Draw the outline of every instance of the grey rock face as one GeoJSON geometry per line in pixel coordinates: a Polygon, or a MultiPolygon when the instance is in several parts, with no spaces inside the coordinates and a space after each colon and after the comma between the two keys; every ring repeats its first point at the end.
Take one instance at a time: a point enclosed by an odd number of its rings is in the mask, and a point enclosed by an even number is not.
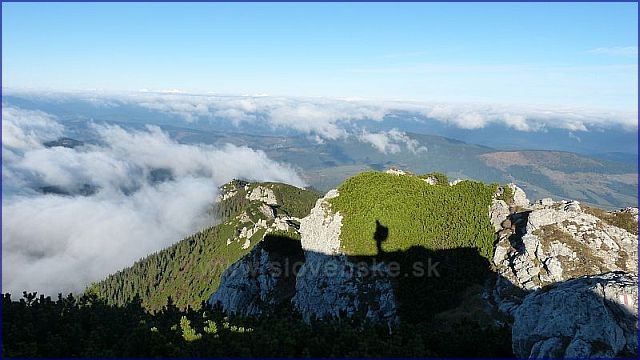
{"type": "MultiPolygon", "coordinates": [[[[510,220],[516,229],[503,229],[498,232],[498,238],[493,261],[499,274],[514,286],[527,290],[535,290],[545,285],[570,279],[585,275],[595,275],[612,271],[623,271],[637,274],[638,244],[638,237],[618,227],[607,224],[594,216],[584,212],[576,201],[560,201],[534,205],[532,210],[511,215],[510,220]]],[[[497,293],[504,291],[509,293],[510,289],[496,288],[497,293]]]]}
{"type": "Polygon", "coordinates": [[[278,205],[277,200],[273,190],[266,187],[261,186],[257,186],[245,197],[251,201],[260,201],[268,205],[278,205]]]}
{"type": "Polygon", "coordinates": [[[514,322],[512,330],[513,352],[518,357],[608,357],[637,355],[637,332],[638,300],[637,275],[621,273],[606,273],[601,275],[584,277],[553,285],[549,288],[538,290],[528,295],[514,313],[514,322]]]}
{"type": "Polygon", "coordinates": [[[318,200],[308,216],[300,220],[300,230],[302,246],[304,250],[330,255],[340,254],[340,235],[342,224],[342,216],[337,212],[332,211],[331,206],[328,200],[339,196],[338,190],[330,190],[324,197],[318,200]]]}
{"type": "Polygon", "coordinates": [[[307,321],[313,318],[324,319],[330,318],[360,316],[365,317],[375,322],[393,323],[397,321],[395,295],[388,274],[387,268],[381,263],[362,268],[348,259],[342,252],[340,246],[340,234],[342,223],[342,216],[332,210],[328,200],[340,196],[336,190],[330,190],[323,199],[319,199],[309,215],[301,220],[300,229],[302,247],[305,251],[305,262],[298,273],[296,280],[296,293],[292,301],[295,306],[307,321]]]}
{"type": "Polygon", "coordinates": [[[289,300],[295,291],[295,275],[293,271],[296,263],[300,263],[303,259],[302,251],[299,244],[292,240],[276,239],[265,239],[246,255],[226,269],[222,276],[220,285],[208,301],[211,305],[218,304],[228,313],[250,316],[259,315],[270,310],[275,306],[289,300]]]}
{"type": "Polygon", "coordinates": [[[268,265],[268,254],[259,245],[241,260],[231,265],[223,274],[220,285],[214,294],[209,298],[208,302],[213,305],[219,303],[226,312],[234,314],[251,315],[260,315],[265,307],[273,304],[273,300],[270,294],[275,288],[277,281],[270,273],[268,265]]]}
{"type": "Polygon", "coordinates": [[[301,313],[306,321],[313,319],[327,319],[358,316],[375,322],[391,324],[397,322],[395,297],[387,269],[382,263],[361,267],[351,262],[344,256],[332,256],[310,252],[305,252],[306,260],[299,272],[296,280],[296,293],[292,301],[294,305],[301,313]]]}
{"type": "Polygon", "coordinates": [[[263,203],[259,208],[258,210],[268,219],[270,220],[275,218],[275,213],[272,207],[268,205],[265,203],[263,203]]]}
{"type": "Polygon", "coordinates": [[[505,201],[501,200],[493,200],[489,212],[491,222],[497,232],[502,228],[502,224],[507,218],[510,213],[509,207],[505,201]]]}
{"type": "Polygon", "coordinates": [[[292,249],[291,241],[280,239],[263,240],[248,254],[235,263],[224,272],[219,289],[208,299],[211,304],[220,303],[225,312],[244,315],[259,315],[286,301],[290,301],[307,322],[313,319],[328,319],[358,316],[375,322],[392,324],[397,322],[395,295],[387,267],[382,263],[363,264],[351,262],[340,250],[340,232],[343,218],[339,213],[332,211],[329,199],[339,196],[337,190],[330,190],[327,195],[318,201],[308,216],[300,220],[301,241],[292,249]],[[278,264],[278,269],[287,271],[284,277],[274,270],[274,264],[278,264]],[[294,264],[303,264],[296,269],[294,264]],[[285,243],[285,249],[279,241],[285,243]],[[282,266],[286,262],[289,266],[282,266]]]}

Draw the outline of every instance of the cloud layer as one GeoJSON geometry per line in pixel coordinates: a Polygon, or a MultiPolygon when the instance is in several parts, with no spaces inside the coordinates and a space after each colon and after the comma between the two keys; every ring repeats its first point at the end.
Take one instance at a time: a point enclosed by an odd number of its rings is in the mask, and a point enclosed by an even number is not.
{"type": "Polygon", "coordinates": [[[424,123],[435,121],[463,129],[478,129],[493,125],[503,126],[522,132],[545,131],[549,129],[564,129],[575,132],[588,131],[598,128],[621,127],[630,131],[637,131],[637,113],[629,113],[579,108],[482,104],[465,104],[399,101],[378,101],[357,99],[303,98],[268,96],[229,96],[198,94],[143,92],[123,94],[94,93],[39,93],[34,95],[51,98],[83,100],[97,106],[113,107],[123,105],[134,106],[171,115],[189,123],[203,123],[215,121],[226,122],[241,129],[246,126],[267,126],[274,130],[286,130],[333,140],[362,132],[359,123],[364,120],[382,122],[391,117],[403,116],[424,123]]]}
{"type": "Polygon", "coordinates": [[[199,118],[219,117],[228,119],[238,124],[245,122],[267,121],[271,126],[297,130],[304,133],[314,133],[324,138],[335,139],[346,135],[345,125],[362,120],[383,121],[386,116],[404,113],[422,116],[422,121],[439,121],[464,129],[473,129],[482,128],[492,124],[499,124],[521,131],[540,131],[546,128],[557,128],[575,131],[585,131],[594,126],[621,126],[631,129],[638,128],[635,114],[572,108],[555,108],[524,106],[480,104],[464,104],[382,101],[314,98],[290,98],[259,96],[230,97],[157,94],[143,94],[144,102],[135,100],[136,96],[122,98],[148,108],[170,112],[189,121],[199,118]]]}
{"type": "Polygon", "coordinates": [[[278,181],[300,186],[305,184],[292,168],[272,161],[263,152],[231,145],[220,147],[178,144],[158,128],[151,126],[139,131],[128,131],[116,126],[93,125],[92,130],[98,142],[74,148],[42,146],[43,141],[58,139],[65,130],[53,117],[41,112],[28,111],[12,107],[3,107],[2,141],[3,161],[3,217],[2,228],[3,264],[2,291],[18,292],[27,290],[51,293],[81,290],[92,281],[97,280],[214,222],[207,212],[216,197],[217,187],[233,178],[244,178],[267,181],[278,181]]]}

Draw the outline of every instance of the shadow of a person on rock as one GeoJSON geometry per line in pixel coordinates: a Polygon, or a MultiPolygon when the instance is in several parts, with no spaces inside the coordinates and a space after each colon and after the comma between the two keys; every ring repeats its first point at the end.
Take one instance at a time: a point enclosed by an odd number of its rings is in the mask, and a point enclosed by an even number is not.
{"type": "MultiPolygon", "coordinates": [[[[398,313],[407,323],[417,323],[431,319],[436,313],[448,310],[460,305],[463,298],[462,294],[471,286],[482,284],[487,278],[490,272],[490,267],[487,259],[481,256],[476,248],[469,247],[446,249],[430,249],[421,244],[413,245],[406,249],[394,249],[394,244],[388,243],[390,229],[376,218],[375,223],[375,230],[372,237],[378,252],[372,256],[353,256],[352,260],[369,264],[384,262],[389,271],[389,276],[395,287],[395,295],[398,302],[398,313]],[[386,243],[386,250],[382,247],[386,243]]],[[[377,274],[373,271],[370,276],[377,274]]]]}

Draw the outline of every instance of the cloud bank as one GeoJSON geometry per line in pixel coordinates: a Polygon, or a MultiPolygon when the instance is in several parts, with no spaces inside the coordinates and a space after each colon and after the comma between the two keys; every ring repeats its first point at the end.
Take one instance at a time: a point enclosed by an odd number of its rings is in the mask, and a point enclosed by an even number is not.
{"type": "Polygon", "coordinates": [[[518,131],[541,131],[547,128],[556,128],[574,131],[588,131],[591,126],[622,126],[629,129],[637,129],[636,114],[573,108],[556,108],[506,105],[433,103],[390,101],[353,100],[347,99],[261,97],[227,97],[159,94],[144,94],[145,102],[136,101],[134,97],[124,98],[141,106],[169,112],[190,121],[199,118],[205,119],[210,117],[227,118],[236,124],[265,121],[274,127],[294,129],[304,133],[312,133],[328,139],[334,139],[346,136],[345,124],[356,123],[360,120],[384,121],[385,117],[405,113],[421,116],[423,121],[438,121],[463,129],[478,129],[493,124],[504,125],[518,131]]]}
{"type": "Polygon", "coordinates": [[[2,234],[3,258],[2,291],[8,292],[36,291],[50,293],[80,291],[87,285],[214,222],[207,211],[215,199],[218,186],[234,178],[245,178],[266,181],[278,181],[300,186],[305,184],[292,168],[272,161],[263,152],[231,145],[219,147],[179,144],[154,125],[138,131],[128,131],[116,126],[93,125],[92,130],[98,142],[73,148],[42,146],[43,142],[56,139],[64,134],[64,127],[53,117],[44,113],[3,106],[2,141],[3,162],[2,187],[2,234]]]}
{"type": "Polygon", "coordinates": [[[534,132],[558,129],[579,132],[612,127],[621,127],[629,131],[637,131],[637,112],[621,112],[580,108],[483,104],[465,104],[399,101],[378,101],[358,99],[302,98],[270,96],[228,96],[204,94],[141,92],[122,94],[94,93],[32,93],[28,95],[59,99],[74,99],[88,102],[96,106],[135,106],[173,116],[188,123],[205,123],[215,121],[227,122],[237,127],[267,126],[274,130],[289,130],[321,139],[333,140],[361,133],[359,125],[364,120],[380,122],[401,116],[425,123],[438,122],[462,129],[478,129],[493,125],[505,126],[519,132],[534,132]]]}

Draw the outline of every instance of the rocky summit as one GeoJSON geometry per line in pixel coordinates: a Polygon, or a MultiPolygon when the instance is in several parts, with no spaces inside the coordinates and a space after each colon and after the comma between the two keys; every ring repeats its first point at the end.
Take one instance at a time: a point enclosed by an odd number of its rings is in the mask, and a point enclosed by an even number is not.
{"type": "MultiPolygon", "coordinates": [[[[529,291],[539,289],[547,285],[568,280],[584,275],[595,275],[613,271],[620,271],[637,274],[638,248],[637,223],[632,211],[628,209],[612,213],[616,216],[629,218],[626,229],[614,225],[605,217],[600,219],[591,208],[583,207],[576,201],[554,201],[550,199],[543,199],[531,205],[527,200],[520,203],[517,211],[512,212],[506,211],[507,204],[500,200],[495,200],[491,208],[491,219],[497,230],[497,240],[493,260],[496,269],[502,278],[496,291],[498,297],[503,293],[511,293],[511,287],[529,291]]],[[[510,311],[509,307],[518,303],[508,300],[508,294],[501,302],[505,311],[510,311]]]]}
{"type": "MultiPolygon", "coordinates": [[[[500,310],[513,316],[512,336],[514,355],[521,357],[607,357],[637,354],[637,326],[638,308],[637,277],[638,247],[637,208],[628,208],[609,213],[584,206],[575,201],[554,201],[548,198],[532,203],[522,196],[515,211],[505,211],[508,207],[504,201],[494,200],[490,210],[491,219],[497,230],[497,239],[493,262],[498,276],[492,291],[493,299],[500,310]]],[[[520,189],[512,185],[518,193],[525,194],[520,189]]]]}
{"type": "MultiPolygon", "coordinates": [[[[286,301],[290,301],[306,320],[317,319],[335,319],[343,315],[350,317],[360,314],[372,321],[394,323],[396,319],[394,294],[389,279],[385,279],[386,269],[382,263],[369,269],[371,273],[382,274],[375,277],[358,276],[361,271],[340,250],[341,215],[332,211],[328,200],[339,196],[337,190],[333,190],[318,201],[308,216],[300,220],[299,240],[285,237],[268,236],[249,253],[228,268],[223,274],[219,288],[209,299],[209,303],[218,304],[229,313],[245,315],[258,315],[271,310],[276,306],[286,301]],[[298,269],[293,268],[295,264],[301,265],[298,269]],[[282,265],[288,266],[282,269],[282,265]]],[[[270,196],[260,196],[260,201],[269,201],[270,196]]]]}
{"type": "Polygon", "coordinates": [[[638,208],[630,207],[608,212],[576,201],[546,198],[531,200],[518,184],[488,184],[467,179],[450,180],[442,173],[415,174],[395,168],[385,172],[362,172],[324,194],[279,183],[258,183],[236,180],[222,186],[210,212],[220,222],[132,265],[89,287],[87,291],[118,307],[139,299],[149,311],[164,311],[171,303],[180,308],[198,308],[203,301],[233,319],[253,319],[257,321],[285,321],[316,329],[319,323],[342,330],[366,331],[371,325],[384,336],[419,336],[442,354],[457,354],[458,348],[442,348],[441,335],[462,342],[457,334],[475,333],[467,340],[475,350],[482,342],[488,345],[482,354],[527,357],[605,357],[637,355],[638,208]]]}
{"type": "MultiPolygon", "coordinates": [[[[544,199],[531,202],[521,188],[513,184],[494,187],[485,208],[484,216],[494,244],[485,267],[493,274],[476,282],[481,289],[482,312],[496,314],[488,326],[511,328],[513,354],[519,357],[604,357],[637,355],[637,264],[638,258],[637,207],[611,212],[595,209],[575,201],[544,199]]],[[[376,245],[379,252],[362,265],[353,245],[354,234],[345,234],[345,223],[366,215],[350,209],[340,208],[340,198],[354,193],[361,197],[367,195],[353,189],[375,178],[381,195],[387,183],[402,191],[401,179],[418,188],[425,204],[437,197],[446,204],[456,187],[465,185],[466,181],[437,181],[435,176],[419,176],[395,169],[384,173],[377,173],[328,192],[318,200],[307,216],[300,219],[293,238],[267,237],[250,252],[228,268],[222,276],[220,285],[208,301],[219,304],[231,314],[258,315],[271,312],[278,306],[291,306],[305,321],[356,318],[385,324],[391,329],[398,323],[414,320],[405,316],[407,306],[425,305],[438,296],[433,288],[426,294],[419,289],[427,282],[414,282],[407,298],[406,280],[394,278],[389,266],[399,253],[405,259],[414,247],[404,246],[402,251],[385,250],[386,239],[394,229],[375,219],[376,227],[363,232],[363,236],[377,238],[382,231],[383,237],[376,245]],[[300,264],[286,276],[273,271],[274,260],[300,264]],[[443,192],[430,193],[429,187],[443,192]],[[413,177],[421,183],[412,184],[413,177]],[[379,263],[370,259],[383,259],[379,263]]],[[[454,250],[423,239],[425,252],[420,255],[440,259],[442,268],[455,272],[455,267],[446,253],[454,250]]],[[[246,196],[269,205],[275,197],[263,189],[255,189],[246,196]]],[[[390,218],[402,212],[390,206],[380,213],[390,218]]],[[[431,224],[417,213],[407,221],[431,224]]],[[[463,302],[458,308],[449,306],[446,314],[466,306],[463,302]]],[[[451,277],[449,283],[457,282],[460,278],[451,277]]],[[[437,283],[440,289],[451,284],[437,283]]]]}

